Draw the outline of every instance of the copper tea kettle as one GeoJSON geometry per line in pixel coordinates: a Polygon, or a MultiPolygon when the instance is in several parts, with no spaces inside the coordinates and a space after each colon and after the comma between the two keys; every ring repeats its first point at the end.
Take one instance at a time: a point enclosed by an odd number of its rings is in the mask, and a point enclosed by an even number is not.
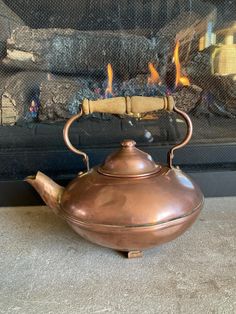
{"type": "Polygon", "coordinates": [[[79,173],[73,181],[65,188],[58,185],[45,175],[39,171],[35,177],[27,177],[26,179],[39,193],[47,205],[53,209],[55,213],[64,218],[67,222],[78,234],[94,243],[117,250],[127,252],[129,257],[137,257],[142,255],[142,250],[173,240],[184,232],[187,228],[191,226],[197,217],[203,205],[203,195],[194,181],[178,168],[173,166],[172,162],[175,150],[182,147],[188,143],[192,134],[192,123],[187,114],[176,108],[172,97],[138,97],[120,97],[95,101],[84,100],[80,113],[70,118],[64,126],[64,140],[69,149],[83,156],[87,168],[85,172],[79,173]],[[188,127],[187,135],[183,141],[171,149],[168,156],[168,165],[155,164],[151,156],[135,147],[136,143],[132,140],[124,140],[121,144],[121,148],[107,157],[104,163],[93,168],[89,169],[89,159],[86,153],[80,151],[71,144],[68,133],[72,123],[84,114],[95,112],[106,112],[118,114],[137,115],[143,112],[157,110],[164,109],[176,112],[182,116],[186,122],[188,127]]]}

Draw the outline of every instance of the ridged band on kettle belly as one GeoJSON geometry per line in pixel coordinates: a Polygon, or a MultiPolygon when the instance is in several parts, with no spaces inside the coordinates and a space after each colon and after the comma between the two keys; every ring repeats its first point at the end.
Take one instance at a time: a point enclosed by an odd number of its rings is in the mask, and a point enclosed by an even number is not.
{"type": "Polygon", "coordinates": [[[95,168],[80,178],[76,178],[68,187],[61,200],[61,213],[74,230],[91,241],[101,245],[125,251],[134,250],[140,250],[167,242],[183,233],[195,220],[199,213],[203,205],[203,197],[201,192],[192,180],[180,170],[176,169],[171,169],[164,166],[160,166],[159,173],[150,176],[137,178],[117,178],[108,184],[110,178],[100,174],[95,168]],[[78,189],[83,197],[83,202],[77,193],[78,189]],[[71,203],[72,198],[75,201],[71,203]],[[96,185],[92,184],[96,181],[96,185]]]}
{"type": "Polygon", "coordinates": [[[111,248],[116,250],[123,251],[139,251],[160,245],[175,239],[181,235],[193,224],[200,212],[202,205],[198,205],[200,206],[191,214],[187,216],[174,220],[161,224],[154,225],[150,227],[129,227],[125,228],[110,226],[107,228],[103,226],[98,225],[95,227],[89,228],[78,225],[78,223],[68,222],[72,229],[79,234],[84,238],[90,241],[99,245],[111,248]]]}

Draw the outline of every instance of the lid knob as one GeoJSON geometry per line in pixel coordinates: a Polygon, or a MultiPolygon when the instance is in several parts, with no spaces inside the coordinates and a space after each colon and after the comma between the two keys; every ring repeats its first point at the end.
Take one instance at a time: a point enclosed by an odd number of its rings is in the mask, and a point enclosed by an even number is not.
{"type": "Polygon", "coordinates": [[[133,147],[137,144],[136,143],[134,140],[130,139],[126,139],[121,142],[121,146],[126,147],[133,147]]]}
{"type": "Polygon", "coordinates": [[[98,172],[99,172],[105,175],[116,177],[135,177],[146,176],[151,175],[160,171],[161,167],[160,165],[156,165],[151,156],[135,147],[136,143],[134,140],[126,139],[121,142],[121,148],[117,151],[108,156],[103,164],[98,168],[98,172]]]}

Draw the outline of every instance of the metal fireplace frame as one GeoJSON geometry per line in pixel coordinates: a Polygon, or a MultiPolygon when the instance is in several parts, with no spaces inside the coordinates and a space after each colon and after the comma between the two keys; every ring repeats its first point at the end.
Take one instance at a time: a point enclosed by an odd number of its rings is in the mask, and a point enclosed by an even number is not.
{"type": "MultiPolygon", "coordinates": [[[[22,179],[28,175],[35,174],[37,170],[44,172],[61,184],[65,185],[80,171],[85,169],[81,158],[65,149],[49,149],[42,150],[42,148],[36,149],[1,149],[0,154],[0,162],[1,166],[0,173],[0,206],[17,206],[40,205],[44,203],[31,187],[22,179]],[[9,178],[6,173],[10,170],[14,174],[14,178],[9,178]]],[[[175,157],[174,164],[179,166],[192,177],[198,183],[206,197],[221,196],[236,196],[236,143],[229,143],[225,144],[217,143],[212,144],[191,144],[176,153],[175,157]]],[[[80,147],[90,156],[91,166],[101,163],[107,155],[113,151],[116,146],[86,148],[80,147]]],[[[137,146],[151,154],[155,160],[166,163],[166,155],[170,146],[147,145],[137,146]]]]}

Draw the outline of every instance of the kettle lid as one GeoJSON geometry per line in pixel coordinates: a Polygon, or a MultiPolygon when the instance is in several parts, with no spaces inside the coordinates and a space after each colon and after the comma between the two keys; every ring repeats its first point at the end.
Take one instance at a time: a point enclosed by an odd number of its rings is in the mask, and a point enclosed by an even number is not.
{"type": "Polygon", "coordinates": [[[103,165],[98,168],[98,172],[105,175],[117,177],[139,177],[151,175],[161,170],[161,166],[155,163],[150,155],[142,151],[135,147],[136,143],[134,140],[126,139],[121,142],[121,147],[118,151],[113,153],[107,157],[103,165]]]}

